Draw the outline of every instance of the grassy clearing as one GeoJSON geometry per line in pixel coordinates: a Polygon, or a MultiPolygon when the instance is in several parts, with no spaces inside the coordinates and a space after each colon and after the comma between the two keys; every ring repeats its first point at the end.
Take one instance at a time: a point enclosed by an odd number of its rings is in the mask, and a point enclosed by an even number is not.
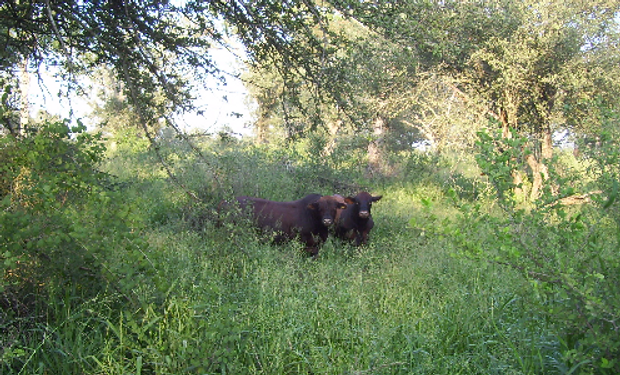
{"type": "MultiPolygon", "coordinates": [[[[166,265],[161,271],[163,280],[173,280],[158,303],[149,303],[128,320],[141,317],[132,330],[157,329],[152,340],[165,350],[160,353],[143,352],[142,366],[152,366],[167,356],[175,355],[165,367],[169,372],[290,373],[444,373],[501,372],[509,368],[529,371],[516,361],[515,356],[538,354],[530,335],[515,328],[524,303],[510,285],[518,285],[518,278],[492,269],[480,269],[475,265],[452,257],[441,245],[405,236],[402,228],[377,232],[372,244],[359,251],[333,242],[326,245],[318,262],[300,256],[297,243],[282,247],[265,245],[251,237],[228,241],[225,233],[212,240],[181,234],[176,237],[174,243],[162,244],[171,258],[152,261],[166,265]],[[513,277],[514,284],[506,283],[506,276],[513,277]]],[[[152,298],[153,292],[146,288],[139,293],[139,299],[152,298]]],[[[530,370],[538,371],[542,363],[535,363],[530,370]]]]}
{"type": "MultiPolygon", "coordinates": [[[[530,309],[535,300],[522,278],[510,270],[457,256],[449,240],[419,230],[455,214],[444,198],[448,173],[421,173],[419,179],[366,180],[361,175],[344,181],[370,187],[371,193],[385,196],[372,210],[376,225],[368,245],[358,249],[332,239],[321,249],[318,261],[302,256],[298,242],[275,247],[249,231],[227,227],[217,228],[213,219],[213,204],[227,194],[205,184],[197,175],[185,180],[205,187],[206,204],[192,206],[182,192],[166,183],[152,163],[136,164],[121,158],[116,161],[126,167],[109,169],[123,174],[123,195],[140,225],[145,246],[139,269],[128,272],[121,282],[125,289],[111,290],[86,300],[59,293],[49,299],[48,321],[32,326],[3,355],[2,373],[183,374],[213,373],[248,374],[514,374],[562,373],[562,362],[557,340],[550,334],[547,323],[530,309]],[[139,180],[132,180],[128,165],[138,169],[139,180]],[[424,200],[433,202],[432,219],[424,200]]],[[[235,181],[235,191],[254,192],[273,199],[290,199],[321,170],[299,163],[292,168],[282,168],[267,154],[237,151],[234,158],[216,159],[223,171],[232,163],[243,166],[247,178],[253,170],[260,181],[269,180],[268,193],[253,185],[242,185],[242,176],[221,175],[223,180],[235,181]],[[266,163],[248,169],[245,158],[266,163]]],[[[116,268],[125,261],[119,248],[108,264],[116,268]]],[[[329,186],[318,184],[315,191],[330,193],[329,186]]],[[[424,167],[411,164],[409,171],[423,171],[424,167]]]]}

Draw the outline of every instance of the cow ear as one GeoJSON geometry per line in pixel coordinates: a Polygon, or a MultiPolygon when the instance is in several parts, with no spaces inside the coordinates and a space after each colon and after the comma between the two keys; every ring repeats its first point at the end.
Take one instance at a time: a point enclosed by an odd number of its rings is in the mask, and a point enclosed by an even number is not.
{"type": "Polygon", "coordinates": [[[372,197],[372,201],[374,202],[379,201],[382,197],[382,195],[380,195],[378,196],[372,197]]]}
{"type": "Polygon", "coordinates": [[[339,203],[337,206],[337,209],[346,209],[347,207],[347,205],[343,203],[339,203]]]}
{"type": "Polygon", "coordinates": [[[314,202],[309,204],[308,204],[307,208],[311,210],[315,210],[318,209],[318,202],[314,202]]]}
{"type": "Polygon", "coordinates": [[[350,204],[354,204],[356,203],[355,199],[351,197],[347,197],[346,199],[345,197],[345,203],[350,204]]]}

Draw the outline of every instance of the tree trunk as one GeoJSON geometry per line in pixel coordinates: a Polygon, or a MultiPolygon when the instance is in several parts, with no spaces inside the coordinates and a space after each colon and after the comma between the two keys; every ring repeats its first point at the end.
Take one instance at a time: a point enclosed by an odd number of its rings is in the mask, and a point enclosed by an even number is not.
{"type": "Polygon", "coordinates": [[[386,120],[381,116],[377,116],[373,124],[373,140],[369,143],[368,148],[368,170],[370,174],[374,174],[381,171],[381,167],[383,159],[384,159],[383,154],[382,146],[383,140],[383,135],[385,130],[385,126],[386,120]]]}
{"type": "Polygon", "coordinates": [[[543,131],[540,149],[540,157],[538,160],[534,154],[530,154],[526,157],[526,161],[532,172],[532,190],[529,197],[532,202],[540,197],[540,190],[545,182],[549,179],[548,169],[545,161],[553,157],[553,148],[552,135],[550,130],[548,127],[543,131]]]}
{"type": "MultiPolygon", "coordinates": [[[[500,118],[502,125],[502,138],[511,138],[512,136],[511,129],[514,129],[516,127],[517,123],[516,111],[513,109],[517,107],[513,105],[509,106],[514,110],[510,110],[506,108],[502,108],[500,111],[500,118]]],[[[522,171],[514,169],[512,172],[513,183],[515,187],[514,190],[514,195],[518,197],[525,197],[526,193],[523,188],[523,182],[522,171]]]]}
{"type": "Polygon", "coordinates": [[[530,193],[530,200],[533,201],[539,197],[539,192],[542,187],[543,183],[542,166],[545,166],[538,161],[534,155],[530,153],[525,158],[527,163],[532,171],[532,189],[530,193]]]}
{"type": "Polygon", "coordinates": [[[542,153],[542,158],[545,159],[551,159],[553,156],[553,146],[552,133],[550,128],[548,127],[547,126],[543,132],[542,153]]]}
{"type": "Polygon", "coordinates": [[[329,133],[328,137],[329,137],[328,141],[325,146],[324,151],[326,155],[331,155],[336,145],[336,141],[337,137],[339,131],[342,126],[342,120],[331,121],[327,122],[327,126],[329,133]]]}
{"type": "Polygon", "coordinates": [[[255,122],[254,127],[256,138],[257,143],[262,144],[267,143],[268,126],[265,120],[261,118],[260,118],[255,122]]]}
{"type": "Polygon", "coordinates": [[[30,77],[27,67],[28,67],[28,59],[26,56],[19,65],[20,74],[19,85],[20,96],[21,102],[20,121],[18,127],[15,131],[16,135],[21,135],[23,131],[27,126],[30,118],[29,111],[30,108],[29,103],[29,99],[30,77]]]}
{"type": "Polygon", "coordinates": [[[511,138],[511,136],[510,127],[508,119],[508,114],[506,110],[502,109],[500,112],[500,118],[502,126],[502,137],[505,138],[511,138]]]}

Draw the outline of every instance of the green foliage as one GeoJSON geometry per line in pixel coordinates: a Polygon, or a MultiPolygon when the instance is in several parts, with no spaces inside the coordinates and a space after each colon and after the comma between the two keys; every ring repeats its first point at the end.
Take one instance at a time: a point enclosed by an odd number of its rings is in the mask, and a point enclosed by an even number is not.
{"type": "MultiPolygon", "coordinates": [[[[559,340],[552,335],[553,324],[529,308],[534,300],[516,271],[451,256],[456,251],[450,239],[440,235],[439,227],[445,218],[454,218],[456,210],[447,204],[446,196],[459,199],[458,188],[468,189],[478,171],[463,164],[455,168],[449,158],[413,153],[401,161],[402,178],[375,180],[365,177],[357,154],[345,150],[337,157],[316,157],[326,146],[324,139],[311,137],[297,142],[256,146],[239,140],[205,140],[200,147],[206,158],[199,160],[172,139],[160,151],[166,161],[174,161],[175,171],[193,191],[203,188],[201,204],[195,204],[163,174],[151,149],[119,144],[101,167],[119,174],[117,178],[107,177],[106,184],[113,190],[99,189],[97,182],[88,189],[112,196],[118,207],[127,207],[126,217],[114,216],[115,205],[104,206],[99,215],[102,234],[109,228],[106,245],[99,248],[99,236],[83,237],[82,243],[99,250],[97,260],[120,279],[117,284],[98,278],[117,288],[97,289],[87,299],[76,289],[64,288],[64,294],[36,295],[45,320],[30,318],[27,324],[17,324],[17,317],[3,327],[2,373],[304,373],[450,374],[459,373],[561,373],[557,364],[562,362],[559,340]],[[355,248],[331,238],[321,250],[319,260],[303,258],[301,245],[295,242],[275,247],[251,231],[231,226],[218,227],[210,212],[222,198],[234,194],[254,194],[275,199],[296,199],[308,189],[326,194],[335,192],[335,187],[318,179],[323,176],[353,185],[364,184],[372,193],[385,195],[373,208],[375,224],[369,245],[355,248]],[[130,247],[119,219],[136,230],[148,246],[130,247]],[[186,216],[202,210],[206,212],[199,223],[188,222],[186,216]],[[411,225],[430,227],[423,235],[411,225]]],[[[94,208],[80,202],[93,200],[86,192],[68,204],[76,207],[76,218],[93,223],[94,208]]],[[[463,200],[471,203],[472,197],[464,193],[463,200]]],[[[136,237],[129,236],[133,244],[141,244],[136,237]]]]}
{"type": "Polygon", "coordinates": [[[115,88],[107,91],[104,103],[96,115],[112,129],[119,124],[114,124],[114,113],[128,125],[137,125],[147,133],[160,125],[163,119],[172,120],[174,114],[194,109],[195,88],[204,86],[206,80],[215,78],[224,84],[228,72],[221,71],[209,50],[213,47],[231,48],[231,39],[245,46],[249,60],[253,62],[270,60],[279,72],[290,72],[311,82],[319,82],[324,73],[324,65],[317,62],[333,52],[324,42],[330,34],[325,26],[329,9],[313,2],[279,1],[232,3],[228,1],[186,1],[179,3],[164,1],[146,1],[135,5],[76,1],[67,1],[61,4],[39,0],[29,0],[21,2],[5,2],[0,8],[0,40],[4,47],[0,54],[0,76],[11,76],[19,64],[30,63],[34,72],[44,65],[59,67],[59,77],[69,82],[68,87],[77,91],[82,88],[81,74],[92,78],[96,69],[110,70],[113,79],[102,84],[114,83],[115,88]]]}
{"type": "Polygon", "coordinates": [[[115,127],[116,144],[105,164],[99,137],[54,121],[23,137],[10,126],[17,112],[7,110],[9,90],[2,98],[2,125],[14,133],[0,139],[0,294],[0,373],[415,373],[442,374],[465,373],[617,373],[620,267],[617,251],[620,238],[618,123],[611,110],[618,102],[617,2],[547,4],[543,2],[332,1],[341,13],[313,2],[264,2],[188,1],[181,6],[155,1],[132,8],[116,2],[50,1],[3,2],[0,12],[3,46],[0,76],[11,75],[17,63],[51,61],[64,65],[71,77],[101,64],[111,68],[119,84],[106,117],[122,109],[126,123],[136,123],[148,132],[176,110],[191,108],[189,71],[201,73],[197,80],[216,73],[207,49],[214,43],[226,44],[223,29],[232,30],[248,48],[252,62],[270,66],[257,72],[263,130],[276,125],[288,141],[257,145],[221,136],[192,149],[163,133],[136,140],[134,131],[115,127]],[[244,194],[279,200],[292,200],[309,193],[351,193],[364,188],[385,197],[373,210],[376,225],[369,245],[357,249],[330,239],[315,262],[301,257],[299,243],[273,247],[250,231],[215,224],[216,204],[223,198],[244,194]],[[550,133],[558,123],[601,136],[601,144],[585,150],[579,173],[557,160],[548,160],[549,179],[537,201],[527,202],[518,197],[513,172],[527,168],[523,160],[534,152],[520,135],[550,133]],[[409,148],[420,135],[444,141],[453,116],[472,126],[490,114],[516,130],[510,138],[480,133],[478,165],[489,185],[479,178],[477,168],[458,165],[450,156],[425,155],[409,148]],[[367,147],[372,140],[384,145],[386,172],[379,180],[365,171],[367,147]],[[590,202],[583,206],[566,205],[575,196],[590,202]],[[378,115],[387,129],[369,130],[378,115]],[[434,72],[424,81],[417,71],[434,72]],[[445,100],[423,100],[427,93],[445,100]],[[97,172],[101,164],[110,175],[97,172]],[[455,111],[454,103],[468,103],[455,111]]]}
{"type": "MultiPolygon", "coordinates": [[[[518,319],[523,308],[523,296],[513,295],[505,282],[515,274],[497,274],[498,269],[481,270],[474,264],[449,257],[442,247],[410,236],[400,215],[394,228],[383,227],[371,247],[348,253],[330,243],[319,261],[309,261],[295,255],[295,246],[271,247],[250,236],[231,238],[216,232],[202,238],[192,233],[175,233],[166,230],[150,233],[149,240],[158,249],[151,259],[170,283],[161,298],[153,301],[153,285],[147,284],[136,287],[137,309],[112,310],[109,301],[94,299],[75,309],[60,309],[48,339],[28,342],[22,350],[33,357],[22,369],[29,373],[57,370],[90,373],[148,372],[153,373],[324,373],[367,372],[387,374],[476,372],[491,373],[518,366],[512,356],[517,356],[535,372],[542,367],[539,355],[545,342],[533,331],[529,332],[518,319]]],[[[377,211],[377,220],[384,223],[388,216],[377,211]]],[[[387,203],[390,210],[407,201],[387,203]]]]}
{"type": "MultiPolygon", "coordinates": [[[[358,66],[374,65],[375,69],[361,69],[360,77],[370,70],[370,77],[359,84],[354,79],[358,69],[349,70],[345,63],[339,68],[344,77],[350,72],[351,78],[335,85],[352,85],[346,92],[354,92],[368,82],[372,85],[388,72],[395,72],[395,78],[405,81],[398,85],[382,85],[375,95],[370,89],[367,101],[376,100],[390,108],[385,112],[391,115],[407,108],[404,119],[422,129],[428,141],[441,145],[452,134],[475,134],[471,130],[484,121],[475,120],[479,115],[502,121],[505,127],[514,127],[522,135],[542,137],[561,128],[597,134],[595,120],[604,107],[618,107],[618,70],[620,55],[614,46],[618,40],[617,14],[620,10],[618,3],[605,0],[592,3],[571,0],[551,5],[544,1],[534,0],[521,1],[467,2],[452,0],[439,2],[410,0],[397,2],[340,0],[331,2],[336,8],[364,24],[371,35],[369,44],[381,39],[379,50],[368,57],[358,66]],[[416,91],[425,84],[420,72],[438,74],[433,80],[441,83],[439,92],[416,97],[416,91]],[[396,51],[394,55],[411,56],[400,61],[380,55],[386,51],[396,51]],[[456,96],[464,108],[447,110],[456,96]],[[414,65],[418,74],[405,74],[414,65]],[[455,131],[455,127],[470,129],[455,131]]],[[[374,51],[365,44],[361,52],[355,49],[351,56],[374,51]]]]}
{"type": "Polygon", "coordinates": [[[575,174],[554,160],[548,160],[549,176],[546,189],[539,199],[530,205],[515,199],[512,172],[518,168],[528,150],[522,137],[507,138],[480,133],[478,163],[494,188],[495,196],[488,198],[499,207],[493,210],[480,202],[459,204],[459,219],[445,221],[442,232],[460,248],[460,254],[517,269],[532,285],[532,289],[539,299],[538,307],[553,323],[563,351],[565,371],[583,373],[613,373],[619,370],[618,312],[620,308],[619,290],[620,261],[616,250],[619,245],[617,211],[618,180],[620,176],[617,138],[606,138],[604,147],[591,155],[593,166],[590,170],[591,181],[583,180],[583,174],[575,174]],[[579,206],[568,205],[577,192],[583,193],[589,186],[602,190],[600,197],[596,193],[585,197],[593,203],[579,206]]]}
{"type": "Polygon", "coordinates": [[[2,160],[0,227],[0,246],[2,257],[2,289],[7,299],[20,299],[29,294],[68,293],[83,296],[93,295],[109,287],[132,289],[127,280],[118,282],[118,277],[130,277],[141,269],[139,249],[146,245],[130,232],[141,224],[131,211],[131,206],[119,204],[119,194],[106,188],[108,177],[95,169],[103,156],[104,149],[99,135],[86,133],[83,125],[72,127],[63,122],[45,124],[23,137],[6,136],[0,139],[0,156],[2,160]]]}
{"type": "Polygon", "coordinates": [[[498,203],[506,210],[511,210],[516,209],[519,202],[523,197],[518,196],[515,191],[522,188],[522,185],[517,186],[514,181],[513,172],[523,170],[525,162],[524,158],[527,152],[533,152],[525,148],[527,144],[527,138],[518,135],[515,130],[511,130],[511,137],[504,137],[499,130],[490,135],[485,131],[478,132],[479,140],[477,144],[480,151],[476,155],[476,161],[481,170],[484,175],[488,176],[489,181],[493,184],[498,199],[498,203]]]}

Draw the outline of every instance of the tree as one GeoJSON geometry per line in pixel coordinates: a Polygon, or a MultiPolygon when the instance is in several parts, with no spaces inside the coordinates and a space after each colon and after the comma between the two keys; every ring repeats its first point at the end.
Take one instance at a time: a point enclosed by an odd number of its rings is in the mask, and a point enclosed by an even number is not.
{"type": "MultiPolygon", "coordinates": [[[[323,38],[318,38],[313,30],[316,25],[323,25],[324,21],[320,6],[311,1],[232,1],[222,0],[205,2],[193,0],[177,4],[164,0],[125,0],[102,2],[29,0],[25,1],[8,0],[0,5],[0,41],[3,47],[0,53],[0,72],[2,77],[13,77],[16,65],[21,61],[30,61],[30,69],[37,70],[43,64],[59,66],[61,77],[70,81],[70,86],[78,91],[80,74],[88,75],[101,66],[110,70],[121,85],[127,108],[151,143],[161,163],[171,178],[194,199],[199,199],[175,177],[156,145],[155,131],[162,123],[173,128],[190,144],[189,140],[176,125],[172,113],[193,110],[192,87],[199,86],[209,77],[222,77],[209,53],[209,48],[213,46],[227,47],[227,34],[234,33],[247,49],[250,63],[272,55],[274,65],[279,71],[295,73],[309,82],[317,82],[322,70],[321,57],[325,54],[323,38]]],[[[2,126],[8,128],[14,118],[5,113],[2,126]]],[[[193,150],[201,156],[200,151],[192,145],[193,150]]],[[[19,110],[20,105],[10,107],[19,110]]],[[[3,79],[2,86],[8,86],[3,79]]]]}
{"type": "MultiPolygon", "coordinates": [[[[562,5],[544,6],[537,2],[533,2],[518,10],[522,23],[509,38],[491,39],[484,48],[473,54],[470,60],[468,75],[463,81],[488,99],[492,99],[506,135],[510,128],[519,130],[523,134],[531,134],[531,141],[536,144],[534,153],[526,155],[526,161],[531,171],[532,185],[531,198],[537,198],[544,179],[549,178],[545,161],[551,158],[553,147],[552,135],[557,131],[568,128],[571,123],[580,126],[579,111],[565,110],[571,101],[592,102],[595,98],[608,93],[609,85],[587,88],[583,83],[600,81],[601,66],[593,57],[597,54],[594,50],[591,20],[596,19],[602,29],[608,17],[615,12],[611,9],[599,9],[597,4],[585,6],[569,2],[562,5]],[[479,87],[491,87],[484,93],[479,87]]],[[[616,54],[615,60],[620,62],[620,55],[606,48],[606,53],[616,54]]],[[[603,30],[599,38],[604,36],[607,31],[603,30]]],[[[596,109],[589,104],[590,110],[596,109]]]]}
{"type": "Polygon", "coordinates": [[[534,0],[522,2],[502,1],[497,2],[423,1],[407,1],[395,3],[376,2],[334,1],[338,8],[382,34],[387,39],[413,50],[422,71],[438,71],[453,78],[457,83],[453,90],[462,94],[465,101],[479,104],[484,108],[482,112],[500,123],[507,137],[511,128],[530,137],[536,151],[526,157],[533,183],[531,197],[536,198],[546,171],[544,160],[550,158],[553,133],[563,128],[581,130],[590,125],[600,101],[617,106],[618,83],[608,79],[607,73],[617,70],[620,55],[614,45],[618,39],[618,28],[615,18],[620,10],[618,2],[604,1],[589,2],[571,1],[551,4],[534,0]]]}
{"type": "Polygon", "coordinates": [[[487,123],[484,111],[481,112],[478,104],[464,99],[462,92],[455,88],[455,81],[449,77],[435,72],[420,74],[416,84],[410,90],[409,99],[411,103],[411,108],[406,114],[405,123],[419,132],[430,149],[438,154],[448,150],[469,152],[477,139],[476,133],[487,123]]]}
{"type": "Polygon", "coordinates": [[[418,136],[418,130],[404,121],[414,104],[409,100],[416,72],[416,63],[409,50],[384,38],[356,20],[345,17],[331,7],[324,10],[327,23],[321,27],[315,27],[314,32],[318,38],[323,36],[327,53],[321,56],[320,64],[322,68],[319,80],[311,81],[305,80],[303,76],[276,69],[270,57],[257,61],[251,68],[246,80],[252,94],[259,104],[257,128],[260,134],[265,134],[267,129],[281,129],[285,137],[294,138],[308,134],[320,126],[327,130],[330,138],[326,144],[328,149],[333,149],[336,138],[350,132],[366,139],[358,145],[367,148],[369,169],[377,171],[384,159],[384,149],[409,149],[418,136]]]}
{"type": "Polygon", "coordinates": [[[38,0],[20,1],[9,0],[0,5],[0,42],[2,46],[0,69],[5,73],[10,72],[27,57],[35,70],[43,63],[61,66],[64,77],[77,83],[78,74],[90,74],[96,66],[105,66],[114,72],[116,79],[124,84],[125,95],[144,123],[149,124],[171,110],[188,110],[192,108],[191,86],[200,84],[203,78],[219,73],[207,49],[214,45],[226,45],[225,33],[231,29],[247,48],[251,60],[257,60],[265,56],[281,56],[274,62],[283,69],[301,72],[309,79],[316,76],[320,67],[315,58],[323,53],[323,44],[310,30],[314,25],[323,23],[318,6],[311,2],[215,1],[207,2],[189,1],[177,6],[168,1],[124,1],[94,2],[72,1],[59,2],[38,0]],[[160,91],[166,100],[156,100],[153,95],[160,91]]]}

